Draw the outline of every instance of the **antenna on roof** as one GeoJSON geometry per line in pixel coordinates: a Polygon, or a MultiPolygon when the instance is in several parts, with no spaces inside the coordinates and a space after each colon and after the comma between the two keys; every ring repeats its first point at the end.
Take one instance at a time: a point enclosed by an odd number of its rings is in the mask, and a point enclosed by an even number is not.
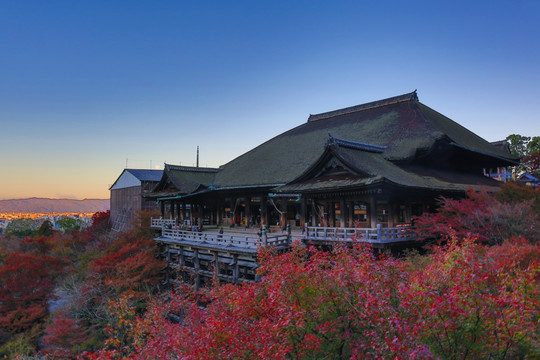
{"type": "Polygon", "coordinates": [[[199,165],[199,146],[197,146],[197,153],[196,166],[198,169],[199,165]]]}

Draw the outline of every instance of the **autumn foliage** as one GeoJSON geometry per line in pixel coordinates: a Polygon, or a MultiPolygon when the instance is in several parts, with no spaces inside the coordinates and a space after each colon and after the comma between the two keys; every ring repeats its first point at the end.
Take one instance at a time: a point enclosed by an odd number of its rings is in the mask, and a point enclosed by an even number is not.
{"type": "MultiPolygon", "coordinates": [[[[228,285],[217,286],[197,293],[185,287],[155,300],[143,317],[125,316],[123,325],[133,339],[128,346],[110,346],[98,352],[80,355],[84,359],[263,359],[500,359],[540,356],[539,331],[539,263],[540,247],[519,239],[513,239],[500,246],[487,248],[473,239],[454,240],[432,253],[426,265],[415,264],[413,258],[401,259],[374,256],[371,248],[358,244],[352,248],[338,247],[332,253],[298,247],[283,255],[265,254],[261,259],[262,282],[238,286],[228,285]]],[[[124,307],[123,314],[130,314],[124,307]]]]}
{"type": "Polygon", "coordinates": [[[55,359],[360,359],[540,359],[540,292],[540,244],[537,238],[538,214],[535,209],[535,190],[510,187],[497,194],[472,193],[465,200],[446,200],[438,213],[417,221],[431,237],[435,233],[444,234],[444,241],[424,255],[414,253],[398,258],[385,255],[361,243],[326,251],[297,244],[287,253],[277,254],[266,248],[260,255],[259,282],[234,285],[217,285],[197,291],[186,285],[161,294],[157,290],[165,263],[157,257],[157,249],[147,230],[141,227],[124,234],[109,233],[106,213],[93,229],[24,239],[3,249],[0,269],[0,356],[34,355],[55,359]],[[511,221],[519,222],[519,227],[512,226],[511,221]]]}
{"type": "Polygon", "coordinates": [[[469,190],[465,199],[440,198],[440,206],[436,213],[427,213],[415,219],[417,231],[421,238],[432,238],[446,241],[453,237],[461,239],[468,237],[474,237],[480,242],[492,245],[499,244],[512,237],[524,237],[532,242],[540,242],[540,189],[510,184],[506,184],[501,187],[501,191],[495,194],[490,194],[484,191],[477,192],[469,190]]]}
{"type": "Polygon", "coordinates": [[[164,263],[155,256],[156,246],[151,238],[138,237],[130,233],[122,234],[111,234],[108,229],[109,216],[108,212],[95,214],[93,226],[79,231],[75,230],[65,234],[56,232],[49,236],[39,235],[22,239],[8,236],[0,240],[0,357],[14,358],[18,355],[31,355],[38,351],[49,358],[60,359],[74,358],[79,351],[100,349],[109,335],[105,328],[116,316],[109,306],[112,299],[116,299],[127,291],[132,291],[138,307],[144,309],[146,302],[153,294],[160,279],[164,263]]]}

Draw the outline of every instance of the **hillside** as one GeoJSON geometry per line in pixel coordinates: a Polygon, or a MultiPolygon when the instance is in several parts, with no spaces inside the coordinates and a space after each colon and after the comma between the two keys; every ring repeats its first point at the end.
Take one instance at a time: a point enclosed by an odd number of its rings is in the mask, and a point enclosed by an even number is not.
{"type": "Polygon", "coordinates": [[[109,210],[110,204],[108,199],[86,199],[82,200],[64,199],[34,198],[29,198],[27,199],[22,199],[0,200],[0,212],[7,213],[13,212],[18,213],[69,213],[73,212],[88,213],[109,210]]]}

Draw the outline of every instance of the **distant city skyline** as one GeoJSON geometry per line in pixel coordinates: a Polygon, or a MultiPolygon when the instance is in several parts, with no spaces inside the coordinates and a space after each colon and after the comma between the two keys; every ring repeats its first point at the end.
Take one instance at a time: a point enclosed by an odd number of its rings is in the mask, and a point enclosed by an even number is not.
{"type": "Polygon", "coordinates": [[[540,3],[532,0],[479,2],[457,1],[360,2],[356,1],[188,2],[161,1],[110,2],[24,1],[0,2],[0,36],[3,52],[0,62],[0,199],[30,198],[104,199],[109,197],[109,188],[125,168],[163,168],[163,163],[196,165],[196,147],[200,146],[200,166],[218,167],[273,137],[308,120],[308,116],[418,90],[420,101],[489,141],[501,140],[513,133],[529,136],[540,136],[540,3]]]}

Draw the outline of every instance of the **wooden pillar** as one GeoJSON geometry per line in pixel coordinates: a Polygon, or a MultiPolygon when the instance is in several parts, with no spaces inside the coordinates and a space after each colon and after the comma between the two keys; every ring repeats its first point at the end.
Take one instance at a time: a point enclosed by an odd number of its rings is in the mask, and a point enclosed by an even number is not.
{"type": "Polygon", "coordinates": [[[213,252],[214,271],[214,277],[215,285],[218,285],[219,283],[219,274],[220,270],[219,263],[219,259],[218,252],[216,251],[213,252]]]}
{"type": "Polygon", "coordinates": [[[182,224],[184,224],[185,218],[185,204],[183,201],[180,205],[179,203],[180,208],[180,212],[179,210],[180,215],[180,219],[182,224]]]}
{"type": "Polygon", "coordinates": [[[281,212],[280,215],[280,225],[281,229],[284,229],[286,227],[287,217],[287,203],[285,198],[282,198],[280,201],[281,212]]]}
{"type": "Polygon", "coordinates": [[[334,202],[329,202],[328,205],[329,205],[328,208],[329,223],[329,227],[336,227],[335,216],[335,207],[334,202]]]}
{"type": "Polygon", "coordinates": [[[376,198],[373,196],[370,197],[369,210],[369,215],[370,227],[372,228],[376,228],[377,222],[377,205],[376,198]]]}
{"type": "Polygon", "coordinates": [[[343,199],[339,201],[340,211],[340,227],[344,228],[345,226],[346,228],[346,222],[347,210],[345,205],[345,201],[343,199]]]}
{"type": "Polygon", "coordinates": [[[216,213],[217,211],[216,217],[217,215],[216,224],[218,226],[220,226],[222,222],[223,214],[223,209],[222,204],[220,199],[218,199],[217,202],[217,206],[216,213]]]}
{"type": "Polygon", "coordinates": [[[232,266],[233,266],[232,272],[233,282],[234,284],[238,283],[239,277],[239,271],[238,256],[237,254],[233,254],[233,262],[232,266]]]}
{"type": "Polygon", "coordinates": [[[318,217],[318,213],[315,200],[313,199],[311,199],[311,211],[312,215],[311,217],[312,221],[311,222],[311,226],[316,227],[318,223],[317,221],[318,217]]]}
{"type": "Polygon", "coordinates": [[[180,247],[178,257],[178,264],[180,268],[183,268],[185,265],[184,251],[183,247],[180,247]]]}
{"type": "Polygon", "coordinates": [[[246,227],[250,227],[251,225],[251,197],[246,197],[245,204],[245,225],[246,227]]]}
{"type": "Polygon", "coordinates": [[[388,212],[389,210],[388,219],[388,227],[394,227],[396,222],[395,219],[396,212],[395,210],[396,204],[392,202],[389,202],[388,205],[388,212]]]}
{"type": "Polygon", "coordinates": [[[194,249],[194,259],[195,279],[195,288],[198,290],[200,287],[200,273],[199,275],[200,267],[199,253],[198,249],[194,249]]]}
{"type": "Polygon", "coordinates": [[[348,227],[352,228],[353,226],[354,228],[354,203],[353,201],[349,201],[348,203],[347,201],[348,207],[348,227]]]}
{"type": "Polygon", "coordinates": [[[161,215],[162,219],[163,218],[165,217],[165,206],[164,201],[160,201],[161,215]]]}
{"type": "Polygon", "coordinates": [[[202,204],[198,204],[198,225],[201,226],[203,225],[203,221],[204,217],[203,213],[204,211],[204,206],[202,204]]]}
{"type": "Polygon", "coordinates": [[[232,197],[231,198],[230,203],[231,215],[230,224],[231,226],[235,224],[236,211],[236,198],[232,197]]]}
{"type": "Polygon", "coordinates": [[[305,197],[302,197],[300,201],[300,226],[303,230],[305,228],[306,220],[306,212],[307,206],[305,197]]]}
{"type": "Polygon", "coordinates": [[[268,226],[268,209],[267,198],[266,196],[262,196],[260,201],[261,211],[261,225],[265,225],[268,226]]]}

